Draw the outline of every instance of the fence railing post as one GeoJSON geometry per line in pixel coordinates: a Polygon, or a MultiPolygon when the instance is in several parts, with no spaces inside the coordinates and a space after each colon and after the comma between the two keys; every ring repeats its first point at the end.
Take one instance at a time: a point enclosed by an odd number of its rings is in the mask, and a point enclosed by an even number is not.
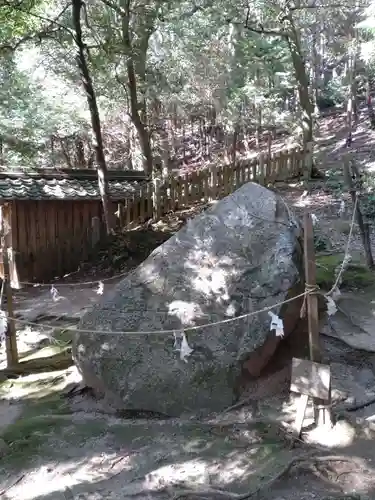
{"type": "Polygon", "coordinates": [[[268,153],[261,153],[256,157],[246,162],[237,161],[234,169],[232,164],[225,164],[221,166],[213,165],[207,166],[203,171],[188,173],[182,176],[172,177],[172,173],[164,179],[155,176],[146,186],[142,186],[132,197],[125,200],[123,208],[119,206],[118,212],[121,225],[128,227],[135,223],[141,223],[150,217],[157,219],[163,216],[169,210],[173,211],[177,208],[188,207],[191,203],[203,201],[207,202],[220,199],[223,195],[227,196],[246,182],[251,181],[266,185],[277,180],[286,180],[294,175],[303,168],[303,173],[307,172],[307,167],[311,173],[313,157],[313,143],[307,143],[304,149],[298,148],[287,148],[277,153],[270,153],[270,147],[268,153]]]}
{"type": "Polygon", "coordinates": [[[156,219],[160,216],[161,206],[161,180],[158,178],[154,178],[152,182],[153,182],[152,204],[153,206],[153,218],[156,219]]]}
{"type": "Polygon", "coordinates": [[[261,185],[265,185],[266,176],[265,173],[265,168],[264,155],[261,153],[259,156],[259,177],[258,175],[259,182],[261,185]]]}
{"type": "Polygon", "coordinates": [[[216,200],[217,192],[217,168],[216,166],[212,166],[211,169],[211,200],[216,200]]]}

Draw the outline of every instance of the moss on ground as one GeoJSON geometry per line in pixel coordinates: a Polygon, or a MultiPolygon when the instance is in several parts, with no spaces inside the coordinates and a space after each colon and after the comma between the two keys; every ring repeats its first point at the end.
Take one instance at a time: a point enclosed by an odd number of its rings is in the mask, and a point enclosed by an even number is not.
{"type": "MultiPolygon", "coordinates": [[[[375,272],[370,270],[360,262],[352,261],[343,274],[341,288],[348,289],[360,289],[375,285],[375,272]]],[[[317,283],[322,289],[329,290],[334,284],[336,277],[335,271],[337,270],[342,263],[344,255],[340,254],[330,255],[318,256],[316,260],[317,264],[317,283]]]]}
{"type": "Polygon", "coordinates": [[[67,399],[61,396],[61,390],[66,384],[66,376],[64,371],[53,373],[34,375],[3,381],[0,385],[0,396],[22,406],[21,414],[17,420],[5,428],[1,435],[8,447],[7,453],[3,460],[3,467],[22,466],[38,456],[40,450],[50,437],[55,435],[72,423],[68,416],[71,412],[67,399]]]}
{"type": "MultiPolygon", "coordinates": [[[[49,414],[48,418],[39,417],[29,418],[22,417],[6,429],[2,436],[2,438],[9,447],[3,463],[4,468],[12,468],[16,467],[21,468],[25,466],[42,454],[45,455],[46,445],[48,439],[61,433],[62,429],[67,427],[71,422],[49,414]]],[[[52,456],[54,449],[49,448],[52,456]]]]}
{"type": "Polygon", "coordinates": [[[64,459],[64,449],[68,454],[70,446],[81,447],[91,439],[96,439],[106,434],[107,430],[107,424],[105,419],[84,419],[81,421],[73,421],[73,416],[55,414],[39,415],[30,416],[27,412],[18,420],[7,428],[1,437],[9,447],[6,456],[3,461],[3,467],[8,469],[21,469],[34,462],[40,457],[60,460],[64,459]]]}
{"type": "Polygon", "coordinates": [[[61,451],[68,445],[80,446],[91,438],[103,436],[107,428],[105,419],[82,419],[82,421],[73,421],[73,416],[66,399],[61,398],[60,394],[56,392],[36,399],[29,399],[19,419],[5,429],[1,437],[9,447],[3,464],[5,468],[20,468],[25,467],[40,456],[54,458],[61,458],[61,451]],[[57,439],[59,446],[53,445],[57,439]]]}

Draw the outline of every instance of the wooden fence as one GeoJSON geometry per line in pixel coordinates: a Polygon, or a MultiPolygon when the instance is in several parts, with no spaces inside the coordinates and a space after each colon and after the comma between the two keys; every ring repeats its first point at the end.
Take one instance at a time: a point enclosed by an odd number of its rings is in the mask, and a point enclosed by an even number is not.
{"type": "Polygon", "coordinates": [[[229,164],[219,166],[211,165],[197,172],[188,173],[182,176],[175,176],[171,175],[166,179],[157,179],[142,186],[137,194],[118,205],[118,215],[120,227],[130,228],[142,223],[151,218],[159,218],[171,211],[187,207],[199,202],[207,202],[220,199],[230,194],[244,184],[251,181],[267,185],[301,176],[307,166],[312,164],[313,145],[309,143],[305,149],[298,147],[291,148],[269,155],[261,154],[252,159],[236,161],[235,165],[229,164]]]}

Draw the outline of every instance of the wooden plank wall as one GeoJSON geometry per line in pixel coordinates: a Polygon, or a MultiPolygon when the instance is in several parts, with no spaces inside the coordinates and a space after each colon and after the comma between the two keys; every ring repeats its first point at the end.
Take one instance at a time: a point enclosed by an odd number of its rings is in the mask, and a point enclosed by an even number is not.
{"type": "Polygon", "coordinates": [[[12,244],[15,254],[18,276],[20,281],[39,282],[50,281],[57,277],[77,270],[78,266],[89,257],[92,246],[92,217],[99,217],[101,226],[103,226],[102,217],[102,207],[100,201],[79,201],[60,200],[58,201],[12,201],[12,244]]]}

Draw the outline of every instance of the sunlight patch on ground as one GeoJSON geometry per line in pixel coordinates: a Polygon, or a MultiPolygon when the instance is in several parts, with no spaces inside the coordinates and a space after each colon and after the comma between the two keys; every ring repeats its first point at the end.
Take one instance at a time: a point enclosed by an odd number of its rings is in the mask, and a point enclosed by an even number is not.
{"type": "Polygon", "coordinates": [[[354,441],[356,437],[356,429],[348,422],[344,420],[339,420],[333,427],[329,426],[319,426],[312,430],[306,433],[306,442],[314,444],[318,444],[330,448],[343,448],[351,445],[354,441]]]}
{"type": "MultiPolygon", "coordinates": [[[[7,495],[7,500],[35,500],[40,497],[55,494],[57,499],[70,489],[76,494],[74,495],[96,491],[105,491],[111,486],[106,480],[112,481],[114,476],[131,471],[133,466],[131,455],[118,459],[118,455],[101,453],[87,460],[76,461],[72,460],[63,464],[54,462],[29,470],[21,482],[10,489],[7,495]]],[[[185,486],[189,488],[203,487],[210,484],[212,477],[219,478],[220,485],[225,486],[234,481],[242,479],[251,472],[251,461],[234,457],[226,463],[212,462],[198,458],[182,462],[169,464],[156,468],[144,476],[132,481],[125,481],[119,478],[119,484],[113,483],[113,494],[117,491],[118,495],[112,498],[126,498],[126,494],[138,494],[163,490],[167,487],[185,486]]],[[[9,478],[0,487],[5,488],[13,481],[9,478]]]]}
{"type": "MultiPolygon", "coordinates": [[[[100,453],[87,460],[76,461],[72,460],[63,464],[52,462],[28,471],[24,479],[7,493],[8,500],[34,500],[44,495],[48,495],[56,492],[56,498],[60,498],[57,492],[63,492],[67,489],[85,483],[91,484],[98,481],[105,479],[113,475],[114,471],[109,469],[117,455],[100,453]]],[[[121,470],[131,469],[130,458],[127,462],[126,457],[121,463],[121,470]]],[[[2,483],[1,488],[6,487],[6,484],[2,483]]]]}
{"type": "Polygon", "coordinates": [[[44,396],[46,390],[53,392],[58,392],[64,389],[68,384],[77,383],[82,379],[75,367],[72,367],[71,369],[27,375],[14,380],[9,380],[0,385],[0,395],[2,399],[8,400],[12,400],[35,397],[39,398],[44,396]]]}

